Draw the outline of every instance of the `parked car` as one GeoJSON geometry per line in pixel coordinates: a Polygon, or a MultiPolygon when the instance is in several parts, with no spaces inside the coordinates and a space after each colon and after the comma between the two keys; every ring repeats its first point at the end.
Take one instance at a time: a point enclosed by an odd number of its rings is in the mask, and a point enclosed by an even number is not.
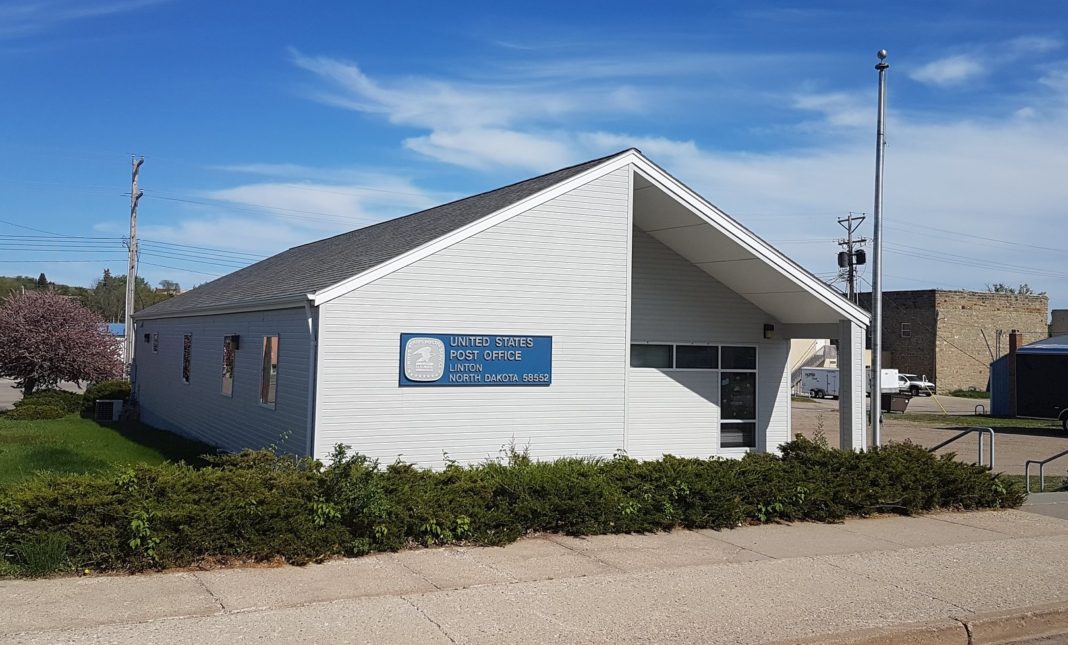
{"type": "Polygon", "coordinates": [[[922,394],[925,396],[930,396],[934,394],[935,390],[935,384],[927,380],[926,376],[918,376],[914,374],[909,374],[901,373],[898,378],[899,384],[899,391],[903,393],[908,393],[914,396],[918,396],[922,394]]]}

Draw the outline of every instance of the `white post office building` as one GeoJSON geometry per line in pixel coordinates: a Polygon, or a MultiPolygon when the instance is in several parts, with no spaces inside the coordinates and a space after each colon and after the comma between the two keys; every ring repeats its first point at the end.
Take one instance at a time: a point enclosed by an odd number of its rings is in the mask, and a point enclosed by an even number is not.
{"type": "Polygon", "coordinates": [[[790,437],[790,339],[838,338],[841,375],[840,445],[859,449],[865,445],[863,348],[867,314],[633,149],[426,210],[294,248],[141,311],[136,315],[135,392],[143,422],[231,450],[268,447],[325,458],[339,442],[388,463],[398,458],[428,466],[486,460],[511,443],[540,460],[577,455],[609,456],[621,450],[634,457],[740,455],[748,451],[773,451],[790,437]]]}

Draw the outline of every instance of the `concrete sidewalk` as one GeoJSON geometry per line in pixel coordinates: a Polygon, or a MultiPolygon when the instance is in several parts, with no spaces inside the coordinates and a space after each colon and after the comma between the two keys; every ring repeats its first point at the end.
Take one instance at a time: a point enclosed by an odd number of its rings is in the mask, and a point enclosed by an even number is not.
{"type": "Polygon", "coordinates": [[[405,643],[638,642],[743,643],[762,642],[970,642],[996,642],[1007,637],[1035,637],[1068,630],[1068,522],[1019,510],[853,520],[841,525],[806,524],[747,527],[729,531],[684,531],[655,535],[600,536],[581,539],[556,536],[529,538],[504,548],[453,548],[416,550],[303,567],[257,568],[131,576],[0,582],[0,643],[106,642],[110,643],[319,642],[405,643]]]}

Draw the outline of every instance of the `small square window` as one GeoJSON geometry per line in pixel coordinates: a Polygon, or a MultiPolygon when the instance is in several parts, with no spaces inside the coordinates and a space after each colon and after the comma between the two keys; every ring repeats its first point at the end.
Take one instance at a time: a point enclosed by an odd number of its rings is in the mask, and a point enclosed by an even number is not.
{"type": "Polygon", "coordinates": [[[145,343],[149,343],[150,341],[150,334],[148,333],[144,333],[143,335],[143,339],[145,343]]]}
{"type": "Polygon", "coordinates": [[[902,338],[911,338],[911,323],[907,323],[903,322],[900,326],[900,334],[902,338]]]}
{"type": "Polygon", "coordinates": [[[631,347],[631,357],[630,361],[631,367],[644,368],[652,368],[669,369],[673,366],[672,355],[672,345],[633,344],[631,347]]]}
{"type": "Polygon", "coordinates": [[[722,351],[721,364],[722,369],[729,370],[733,369],[742,370],[754,370],[757,368],[756,359],[756,349],[753,347],[737,347],[725,346],[720,350],[722,351]]]}

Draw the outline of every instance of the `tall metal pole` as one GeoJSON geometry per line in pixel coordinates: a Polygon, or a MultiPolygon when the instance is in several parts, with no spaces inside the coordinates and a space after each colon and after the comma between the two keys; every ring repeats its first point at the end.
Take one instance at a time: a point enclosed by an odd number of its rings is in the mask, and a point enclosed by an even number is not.
{"type": "Polygon", "coordinates": [[[882,331],[882,220],[885,129],[886,71],[890,66],[885,61],[888,55],[886,50],[880,50],[877,54],[879,62],[875,67],[878,72],[879,85],[874,209],[872,283],[872,323],[871,420],[873,446],[879,446],[881,442],[880,414],[881,410],[881,375],[882,363],[881,359],[882,331]]]}
{"type": "Polygon", "coordinates": [[[138,158],[132,157],[132,176],[130,218],[129,253],[128,269],[126,279],[125,315],[124,326],[125,333],[124,344],[125,355],[124,359],[127,378],[130,376],[135,344],[132,317],[134,310],[135,289],[137,273],[137,209],[139,200],[143,194],[138,188],[139,170],[144,161],[143,157],[138,158]]]}

